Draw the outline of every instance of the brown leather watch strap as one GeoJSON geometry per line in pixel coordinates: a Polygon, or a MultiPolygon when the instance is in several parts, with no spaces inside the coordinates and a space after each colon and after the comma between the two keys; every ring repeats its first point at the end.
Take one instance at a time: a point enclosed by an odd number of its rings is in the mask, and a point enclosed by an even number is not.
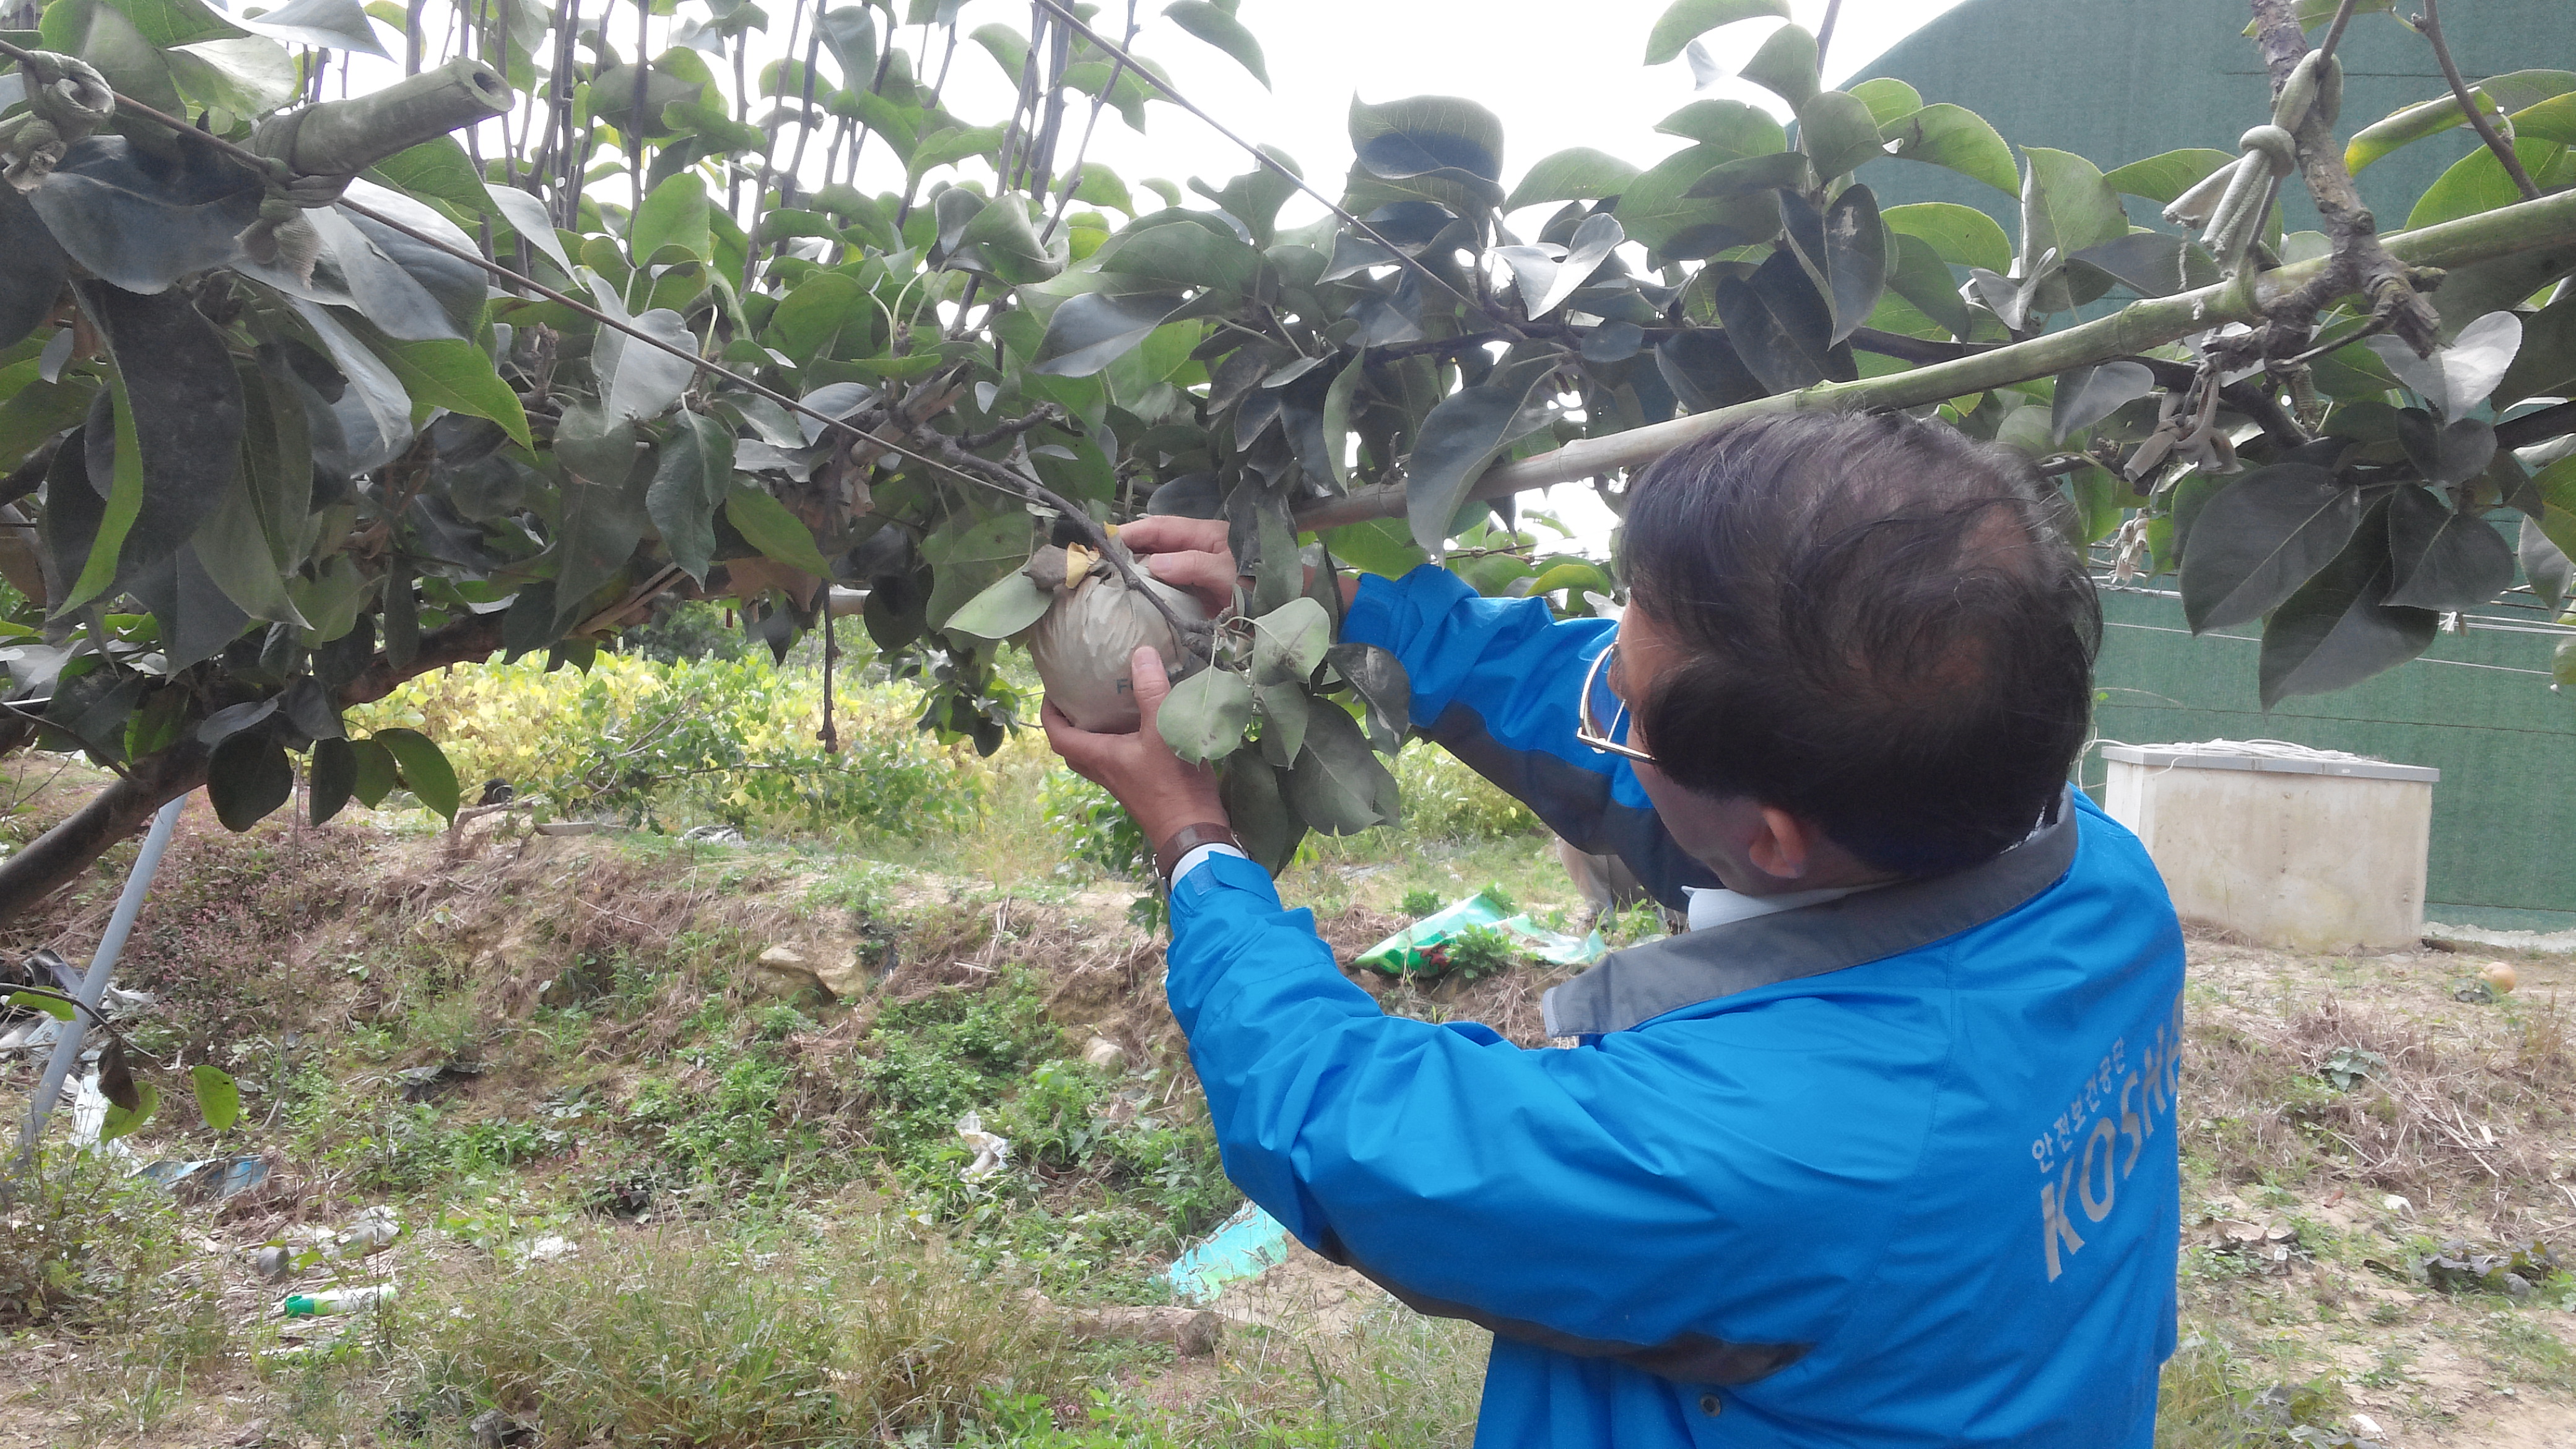
{"type": "Polygon", "coordinates": [[[1155,851],[1155,863],[1158,874],[1168,887],[1172,873],[1189,853],[1203,845],[1220,844],[1241,850],[1241,843],[1227,825],[1217,822],[1199,822],[1181,828],[1163,842],[1155,851]]]}

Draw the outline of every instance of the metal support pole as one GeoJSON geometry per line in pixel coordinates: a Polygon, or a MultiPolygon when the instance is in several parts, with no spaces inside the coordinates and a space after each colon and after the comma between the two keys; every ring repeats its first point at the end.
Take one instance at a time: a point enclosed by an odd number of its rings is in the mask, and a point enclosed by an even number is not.
{"type": "Polygon", "coordinates": [[[59,1035],[24,1124],[11,1176],[23,1174],[33,1161],[44,1123],[60,1096],[61,1089],[85,1049],[91,1015],[102,999],[109,979],[142,906],[187,796],[183,795],[163,805],[154,818],[108,924],[76,993],[83,1007],[59,1035]]]}

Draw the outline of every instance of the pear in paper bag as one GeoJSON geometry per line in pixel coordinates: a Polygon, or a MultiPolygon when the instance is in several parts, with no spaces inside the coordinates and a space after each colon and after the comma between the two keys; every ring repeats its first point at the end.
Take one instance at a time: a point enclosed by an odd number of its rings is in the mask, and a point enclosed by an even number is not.
{"type": "MultiPolygon", "coordinates": [[[[1138,729],[1141,717],[1133,692],[1130,660],[1138,646],[1153,646],[1172,675],[1181,673],[1181,648],[1162,614],[1129,587],[1123,577],[1098,558],[1053,547],[1040,550],[1027,567],[1028,576],[1056,592],[1051,606],[1029,632],[1029,650],[1049,700],[1081,730],[1104,733],[1129,733],[1138,729]]],[[[1187,623],[1205,623],[1207,613],[1193,596],[1146,576],[1141,582],[1187,623]]]]}

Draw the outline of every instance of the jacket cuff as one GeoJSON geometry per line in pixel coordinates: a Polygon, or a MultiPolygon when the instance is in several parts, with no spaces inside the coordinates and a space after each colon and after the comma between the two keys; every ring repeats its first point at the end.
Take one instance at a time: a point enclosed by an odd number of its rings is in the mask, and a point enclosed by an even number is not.
{"type": "Polygon", "coordinates": [[[1243,891],[1256,895],[1271,911],[1282,908],[1269,872],[1240,853],[1211,852],[1201,863],[1179,875],[1170,888],[1169,910],[1175,935],[1219,891],[1243,891]]]}
{"type": "Polygon", "coordinates": [[[1402,658],[1404,642],[1421,628],[1424,621],[1444,614],[1462,598],[1474,594],[1461,579],[1434,564],[1421,564],[1398,580],[1371,573],[1361,573],[1353,600],[1344,614],[1342,639],[1381,646],[1402,658]]]}

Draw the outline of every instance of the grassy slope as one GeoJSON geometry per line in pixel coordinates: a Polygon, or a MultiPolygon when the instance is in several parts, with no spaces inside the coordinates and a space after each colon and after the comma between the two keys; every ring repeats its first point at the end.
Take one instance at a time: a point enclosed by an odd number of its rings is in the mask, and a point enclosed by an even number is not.
{"type": "MultiPolygon", "coordinates": [[[[367,820],[233,837],[192,816],[120,976],[164,1003],[134,1030],[163,1060],[225,1059],[250,1086],[251,1126],[220,1143],[176,1105],[136,1139],[147,1159],[258,1149],[278,1168],[269,1188],[173,1214],[150,1193],[61,1179],[55,1238],[85,1245],[51,1307],[0,1350],[0,1442],[214,1443],[260,1419],[278,1443],[471,1443],[473,1415],[497,1404],[565,1446],[599,1437],[711,1444],[872,1442],[885,1432],[1043,1444],[1464,1443],[1483,1351],[1480,1335],[1377,1307],[1349,1335],[1297,1320],[1230,1335],[1215,1362],[1064,1338],[1035,1303],[1155,1302],[1160,1263],[1233,1202],[1156,985],[1158,956],[1123,914],[1134,887],[1064,858],[1087,840],[1046,831],[1035,763],[1006,757],[981,815],[933,838],[726,849],[650,837],[530,838],[501,816],[456,839],[367,820]],[[382,1201],[414,1230],[368,1268],[401,1283],[396,1311],[282,1336],[239,1250],[323,1228],[382,1201]],[[754,965],[773,945],[868,968],[849,1002],[824,1002],[754,965]],[[1015,1144],[1012,1172],[968,1186],[953,1123],[969,1107],[1015,1144]],[[454,1065],[472,1073],[414,1088],[402,1071],[454,1065]],[[1095,1037],[1121,1049],[1114,1069],[1081,1061],[1095,1037]],[[550,1235],[579,1244],[566,1257],[529,1256],[550,1235]]],[[[2346,1430],[2364,1412],[2401,1443],[2566,1443],[2576,1416],[2567,1328],[2576,1280],[2546,1279],[2528,1299],[2428,1289],[2414,1264],[2452,1236],[2485,1245],[2562,1232],[2576,1212],[2569,1047],[2544,963],[2500,1006],[2452,1002],[2449,957],[2314,961],[2195,941],[2184,1346],[2168,1374],[2163,1444],[2283,1444],[2297,1422],[2346,1430]],[[2338,1092],[2319,1072],[2344,1047],[2377,1054],[2377,1076],[2338,1092]]],[[[1491,881],[1537,910],[1574,901],[1540,836],[1445,840],[1420,830],[1321,844],[1282,886],[1347,950],[1392,930],[1408,891],[1452,897],[1491,881]]],[[[1392,1010],[1479,1016],[1531,1040],[1540,975],[1525,968],[1469,988],[1385,991],[1392,1010]]],[[[93,940],[128,853],[122,849],[40,919],[0,927],[0,954],[93,940]]],[[[0,1067],[0,1108],[16,1119],[33,1067],[0,1067]]],[[[21,831],[62,807],[73,776],[28,804],[21,831]]],[[[1434,819],[1484,819],[1464,800],[1434,819]]]]}

